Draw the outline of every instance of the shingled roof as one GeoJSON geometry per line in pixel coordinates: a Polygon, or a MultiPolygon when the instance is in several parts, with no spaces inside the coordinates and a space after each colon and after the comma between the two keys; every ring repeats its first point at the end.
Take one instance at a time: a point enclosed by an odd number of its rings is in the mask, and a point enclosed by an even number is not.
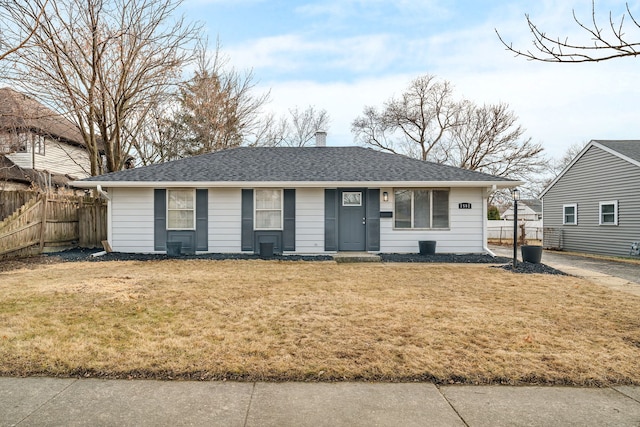
{"type": "Polygon", "coordinates": [[[75,125],[71,122],[59,114],[46,107],[39,102],[25,94],[16,91],[10,88],[0,88],[0,129],[21,130],[27,130],[41,134],[50,136],[76,146],[84,146],[83,138],[75,125]]]}
{"type": "Polygon", "coordinates": [[[640,163],[640,140],[594,140],[593,142],[597,143],[614,151],[626,157],[636,161],[640,163]]]}
{"type": "Polygon", "coordinates": [[[487,183],[510,187],[520,183],[483,173],[434,163],[360,147],[242,147],[139,168],[120,171],[76,181],[79,186],[86,187],[93,183],[108,186],[125,186],[148,183],[241,183],[252,182],[277,183],[378,182],[440,182],[444,183],[463,182],[476,184],[487,183]]]}
{"type": "Polygon", "coordinates": [[[48,180],[53,185],[57,187],[65,187],[72,178],[70,176],[52,173],[50,174],[47,172],[21,168],[5,156],[0,155],[0,182],[13,182],[27,185],[38,184],[36,185],[44,184],[48,180]]]}

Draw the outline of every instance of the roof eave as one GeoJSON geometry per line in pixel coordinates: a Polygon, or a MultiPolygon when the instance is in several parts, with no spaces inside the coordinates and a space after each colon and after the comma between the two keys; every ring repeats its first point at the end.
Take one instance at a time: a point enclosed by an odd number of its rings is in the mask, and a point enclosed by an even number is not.
{"type": "Polygon", "coordinates": [[[94,188],[99,185],[106,188],[182,188],[186,187],[211,188],[270,188],[274,187],[283,188],[291,187],[302,188],[332,188],[341,187],[345,188],[378,187],[471,187],[485,188],[487,187],[510,188],[523,185],[524,181],[508,181],[503,181],[73,181],[70,185],[80,188],[94,188]]]}

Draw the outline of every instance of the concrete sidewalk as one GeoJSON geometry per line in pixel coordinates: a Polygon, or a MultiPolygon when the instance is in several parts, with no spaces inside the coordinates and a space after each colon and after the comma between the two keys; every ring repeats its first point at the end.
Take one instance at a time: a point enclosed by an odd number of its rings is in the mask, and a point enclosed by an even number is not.
{"type": "Polygon", "coordinates": [[[0,426],[232,426],[543,426],[640,426],[640,387],[590,388],[479,386],[437,386],[426,383],[267,383],[209,382],[32,378],[0,378],[0,426]]]}

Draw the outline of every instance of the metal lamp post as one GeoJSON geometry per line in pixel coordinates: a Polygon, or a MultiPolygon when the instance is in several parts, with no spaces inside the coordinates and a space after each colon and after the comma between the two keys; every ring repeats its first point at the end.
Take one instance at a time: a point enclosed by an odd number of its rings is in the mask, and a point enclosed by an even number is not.
{"type": "Polygon", "coordinates": [[[518,200],[520,200],[520,192],[516,187],[512,191],[513,204],[514,212],[514,221],[513,228],[514,228],[513,235],[513,268],[515,269],[517,265],[517,236],[518,232],[517,228],[518,216],[518,200]]]}

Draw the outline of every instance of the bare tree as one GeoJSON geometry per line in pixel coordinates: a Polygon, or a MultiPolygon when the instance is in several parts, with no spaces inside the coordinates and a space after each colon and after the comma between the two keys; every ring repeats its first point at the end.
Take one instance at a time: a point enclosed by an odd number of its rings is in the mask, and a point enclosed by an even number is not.
{"type": "Polygon", "coordinates": [[[133,128],[125,127],[125,131],[132,142],[135,161],[143,165],[162,163],[181,158],[183,151],[182,144],[186,137],[184,127],[178,125],[175,119],[177,108],[177,97],[175,93],[167,93],[164,99],[158,103],[151,105],[149,111],[145,111],[140,119],[131,121],[133,128]]]}
{"type": "Polygon", "coordinates": [[[312,106],[309,106],[302,111],[298,106],[289,109],[289,114],[278,119],[271,117],[265,122],[269,124],[269,129],[267,129],[265,136],[258,141],[257,145],[276,146],[303,147],[313,142],[315,135],[318,131],[328,131],[330,119],[326,109],[318,110],[312,106]]]}
{"type": "Polygon", "coordinates": [[[525,136],[525,130],[518,122],[518,117],[505,103],[479,106],[467,100],[455,101],[450,83],[435,83],[432,75],[416,79],[401,98],[392,98],[380,112],[373,107],[366,107],[363,115],[353,122],[352,128],[357,140],[380,149],[413,157],[518,180],[532,181],[543,169],[547,161],[542,155],[543,147],[525,136]]]}
{"type": "Polygon", "coordinates": [[[285,145],[300,147],[304,146],[311,142],[318,131],[327,131],[329,124],[329,116],[326,110],[316,110],[313,106],[308,106],[305,110],[300,110],[297,106],[289,110],[291,122],[291,132],[286,140],[285,145]]]}
{"type": "Polygon", "coordinates": [[[352,132],[358,142],[394,153],[403,153],[426,160],[439,161],[437,146],[447,131],[458,125],[460,103],[453,101],[453,89],[449,81],[438,81],[435,76],[427,75],[414,79],[400,97],[393,97],[385,103],[383,108],[380,112],[374,107],[365,107],[363,115],[355,119],[352,125],[352,132]]]}
{"type": "MultiPolygon", "coordinates": [[[[42,5],[40,12],[31,26],[31,29],[21,39],[20,37],[16,40],[9,39],[5,38],[8,28],[0,27],[0,61],[12,54],[25,47],[34,34],[44,13],[48,0],[45,0],[42,5]]],[[[0,16],[3,22],[8,23],[12,20],[7,5],[11,2],[8,0],[2,0],[0,3],[0,16]]]]}
{"type": "Polygon", "coordinates": [[[11,17],[15,34],[32,33],[31,42],[16,53],[14,77],[17,84],[74,120],[79,127],[90,156],[92,175],[121,169],[129,159],[135,138],[124,130],[133,131],[132,120],[139,120],[162,98],[169,87],[178,81],[183,66],[192,56],[191,45],[198,36],[198,27],[172,17],[181,1],[177,0],[58,0],[49,3],[45,0],[33,0],[29,2],[9,2],[1,4],[11,17]],[[103,165],[101,153],[105,156],[107,165],[103,165]],[[39,20],[40,10],[45,11],[39,20]]]}
{"type": "Polygon", "coordinates": [[[547,162],[542,156],[543,148],[540,144],[533,143],[530,138],[524,138],[525,129],[517,123],[518,119],[517,115],[504,103],[493,105],[478,106],[466,101],[460,111],[459,125],[449,130],[448,141],[442,155],[445,163],[466,169],[479,171],[498,176],[502,176],[520,179],[528,179],[534,174],[539,173],[547,162]]]}
{"type": "Polygon", "coordinates": [[[199,49],[197,67],[192,78],[181,86],[178,97],[179,106],[175,120],[177,125],[184,130],[179,134],[184,136],[182,156],[187,156],[223,150],[255,142],[255,136],[263,132],[262,109],[269,99],[269,93],[254,95],[256,85],[252,71],[241,73],[228,65],[229,59],[221,53],[219,43],[212,57],[207,53],[206,44],[199,49]]]}
{"type": "Polygon", "coordinates": [[[589,21],[583,21],[577,17],[575,10],[573,10],[573,20],[582,32],[588,37],[588,41],[580,41],[576,42],[570,41],[568,37],[550,36],[533,22],[528,14],[524,15],[530,32],[533,37],[534,50],[521,50],[513,47],[513,43],[507,43],[496,29],[496,32],[500,40],[508,50],[527,59],[546,62],[566,62],[570,63],[589,62],[596,62],[623,57],[632,57],[640,55],[640,41],[629,40],[629,34],[625,27],[625,19],[631,21],[632,29],[640,30],[640,23],[633,15],[627,2],[626,11],[619,19],[615,19],[611,11],[603,27],[600,23],[603,19],[597,17],[596,11],[595,0],[592,0],[591,17],[589,21]]]}

